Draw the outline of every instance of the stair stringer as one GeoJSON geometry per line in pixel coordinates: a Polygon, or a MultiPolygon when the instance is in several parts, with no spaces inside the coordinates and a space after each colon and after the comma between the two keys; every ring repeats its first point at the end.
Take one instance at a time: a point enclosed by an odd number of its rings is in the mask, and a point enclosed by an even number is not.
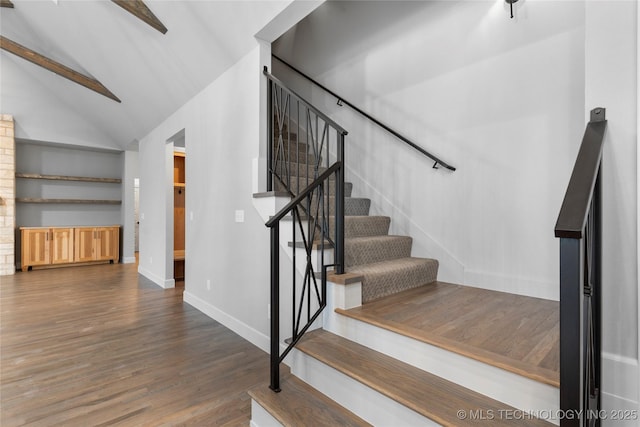
{"type": "MultiPolygon", "coordinates": [[[[323,313],[323,328],[328,331],[455,383],[504,403],[515,408],[533,413],[546,413],[556,414],[559,410],[559,388],[539,382],[432,345],[335,313],[336,308],[351,308],[336,306],[336,301],[350,300],[343,294],[348,291],[344,285],[327,282],[327,306],[323,313]]],[[[340,401],[342,405],[364,418],[361,414],[349,407],[347,403],[340,401]]],[[[297,375],[294,362],[291,370],[297,375]]],[[[558,425],[559,420],[548,420],[558,425]]]]}

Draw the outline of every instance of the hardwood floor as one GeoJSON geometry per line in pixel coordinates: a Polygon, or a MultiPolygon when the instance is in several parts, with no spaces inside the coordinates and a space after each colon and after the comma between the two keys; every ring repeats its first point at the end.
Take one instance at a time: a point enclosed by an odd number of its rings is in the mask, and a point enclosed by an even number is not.
{"type": "Polygon", "coordinates": [[[117,264],[36,271],[1,277],[0,282],[0,424],[4,427],[14,426],[191,425],[203,426],[248,425],[250,417],[250,399],[245,391],[268,380],[268,355],[210,318],[182,302],[183,288],[164,290],[138,275],[135,264],[117,264]]]}
{"type": "Polygon", "coordinates": [[[410,337],[475,359],[553,386],[559,387],[559,302],[439,282],[408,290],[349,310],[335,310],[340,313],[410,337]]]}

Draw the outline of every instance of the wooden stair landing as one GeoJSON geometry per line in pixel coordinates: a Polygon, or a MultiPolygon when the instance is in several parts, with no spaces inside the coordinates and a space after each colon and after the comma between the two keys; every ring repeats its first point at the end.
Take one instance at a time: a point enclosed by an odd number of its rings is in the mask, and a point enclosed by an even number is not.
{"type": "Polygon", "coordinates": [[[281,392],[275,393],[266,385],[254,388],[249,391],[249,395],[277,420],[286,427],[308,426],[325,427],[342,426],[367,427],[371,425],[302,381],[292,375],[281,378],[281,392]]]}
{"type": "MultiPolygon", "coordinates": [[[[468,414],[481,411],[486,414],[500,414],[510,411],[517,413],[517,409],[473,391],[356,343],[323,330],[316,330],[302,337],[296,348],[310,356],[414,411],[444,426],[455,426],[478,425],[478,420],[471,417],[463,417],[461,413],[468,414]]],[[[517,420],[496,416],[489,423],[493,426],[550,426],[549,422],[524,415],[517,420]]]]}
{"type": "Polygon", "coordinates": [[[552,386],[559,387],[559,302],[440,282],[430,284],[398,293],[349,310],[335,309],[338,313],[468,357],[482,362],[552,386]]]}

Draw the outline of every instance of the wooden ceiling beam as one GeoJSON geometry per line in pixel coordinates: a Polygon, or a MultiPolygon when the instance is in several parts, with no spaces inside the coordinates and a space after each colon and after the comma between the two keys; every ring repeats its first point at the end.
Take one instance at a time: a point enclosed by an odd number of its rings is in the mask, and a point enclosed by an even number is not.
{"type": "Polygon", "coordinates": [[[146,5],[143,0],[112,0],[112,2],[118,5],[163,34],[165,34],[168,30],[146,5]]]}
{"type": "Polygon", "coordinates": [[[48,58],[9,39],[0,35],[0,48],[46,69],[98,93],[119,103],[122,101],[97,80],[80,73],[58,62],[48,58]]]}
{"type": "Polygon", "coordinates": [[[0,0],[0,7],[10,8],[14,8],[14,5],[11,0],[0,0]]]}

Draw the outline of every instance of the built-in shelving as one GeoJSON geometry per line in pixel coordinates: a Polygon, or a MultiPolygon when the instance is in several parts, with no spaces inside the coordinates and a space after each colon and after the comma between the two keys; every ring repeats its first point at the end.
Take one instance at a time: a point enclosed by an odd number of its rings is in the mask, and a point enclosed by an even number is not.
{"type": "Polygon", "coordinates": [[[16,178],[35,179],[55,180],[64,181],[81,181],[85,182],[108,183],[118,184],[122,182],[122,180],[118,178],[107,178],[89,177],[71,176],[49,175],[29,173],[15,173],[16,178]]]}
{"type": "Polygon", "coordinates": [[[115,205],[119,205],[123,202],[120,200],[102,200],[80,199],[60,199],[38,198],[16,198],[16,203],[24,203],[47,204],[102,204],[115,205]]]}
{"type": "MultiPolygon", "coordinates": [[[[68,181],[115,184],[119,184],[123,181],[118,178],[106,178],[96,177],[74,176],[52,175],[33,173],[16,173],[14,177],[25,179],[51,180],[56,181],[68,181]]],[[[42,198],[16,198],[16,203],[49,204],[92,204],[115,205],[123,204],[121,200],[87,199],[64,199],[42,198]]]]}

